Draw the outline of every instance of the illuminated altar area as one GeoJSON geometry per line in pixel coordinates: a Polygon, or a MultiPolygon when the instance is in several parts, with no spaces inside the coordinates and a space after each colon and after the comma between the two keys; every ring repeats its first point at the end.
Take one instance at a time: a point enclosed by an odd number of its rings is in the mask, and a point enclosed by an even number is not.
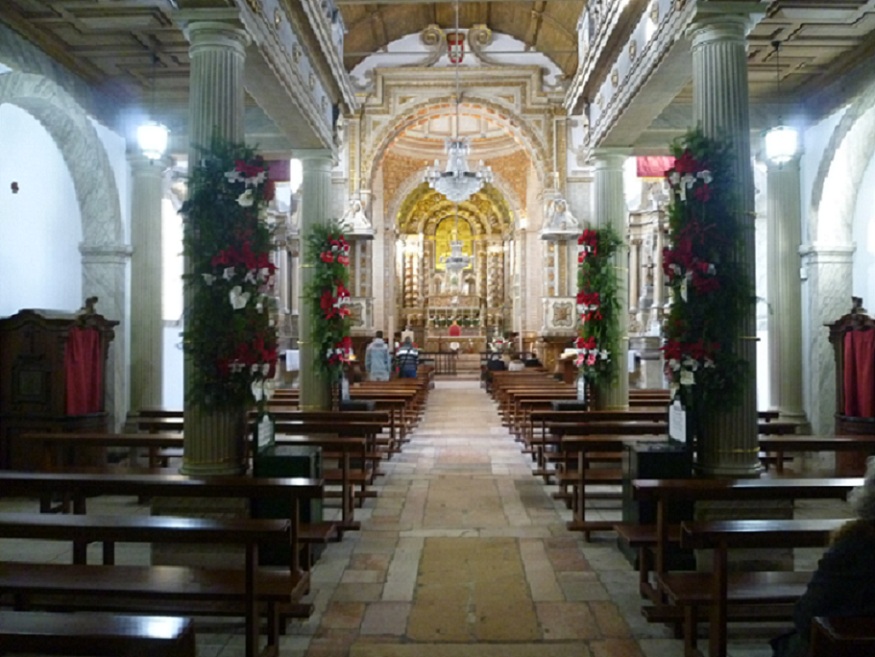
{"type": "Polygon", "coordinates": [[[421,211],[429,210],[429,221],[408,227],[419,231],[401,235],[398,253],[398,273],[401,292],[401,325],[413,331],[419,344],[427,351],[473,353],[485,351],[488,341],[501,334],[505,325],[507,258],[508,245],[501,233],[493,233],[500,209],[487,197],[481,195],[459,204],[451,203],[433,194],[424,193],[413,216],[422,216],[421,211]]]}

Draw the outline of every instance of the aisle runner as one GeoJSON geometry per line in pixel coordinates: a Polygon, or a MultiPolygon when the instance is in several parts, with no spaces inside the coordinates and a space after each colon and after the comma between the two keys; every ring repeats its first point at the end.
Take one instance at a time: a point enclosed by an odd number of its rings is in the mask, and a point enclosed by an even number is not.
{"type": "Polygon", "coordinates": [[[517,540],[510,538],[430,538],[425,541],[408,628],[407,636],[414,641],[444,641],[459,642],[482,641],[532,641],[540,639],[538,623],[526,580],[517,540]]]}

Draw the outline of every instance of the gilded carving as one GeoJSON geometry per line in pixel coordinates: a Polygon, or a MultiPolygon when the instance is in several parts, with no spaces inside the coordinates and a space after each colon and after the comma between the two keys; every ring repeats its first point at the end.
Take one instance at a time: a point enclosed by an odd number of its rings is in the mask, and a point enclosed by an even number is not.
{"type": "Polygon", "coordinates": [[[630,60],[634,62],[637,57],[638,52],[637,41],[634,39],[632,39],[629,44],[629,51],[628,49],[630,60]]]}
{"type": "Polygon", "coordinates": [[[554,304],[553,309],[553,325],[556,327],[573,327],[573,307],[572,303],[563,301],[554,304]]]}
{"type": "Polygon", "coordinates": [[[260,14],[262,10],[261,4],[261,0],[247,0],[247,3],[250,9],[253,13],[260,14]]]}
{"type": "Polygon", "coordinates": [[[279,8],[275,8],[274,13],[273,19],[274,27],[278,28],[282,21],[282,13],[279,8]]]}

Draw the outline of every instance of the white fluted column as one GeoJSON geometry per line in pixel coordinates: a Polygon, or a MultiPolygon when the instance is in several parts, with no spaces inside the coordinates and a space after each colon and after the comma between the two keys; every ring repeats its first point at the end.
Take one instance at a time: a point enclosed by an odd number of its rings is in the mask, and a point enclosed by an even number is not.
{"type": "MultiPolygon", "coordinates": [[[[243,75],[248,36],[232,22],[198,20],[195,16],[185,24],[185,33],[190,43],[189,158],[190,165],[197,161],[200,147],[208,147],[214,135],[239,144],[244,140],[244,98],[243,75]]],[[[244,447],[246,436],[245,409],[237,408],[210,409],[196,406],[186,397],[184,413],[184,448],[182,473],[194,475],[215,475],[236,474],[247,470],[244,447]]],[[[186,358],[184,379],[189,380],[190,363],[186,358]]],[[[186,306],[190,306],[190,297],[186,290],[186,306]]]]}
{"type": "Polygon", "coordinates": [[[190,44],[189,138],[191,147],[208,147],[214,134],[233,142],[242,142],[245,136],[244,126],[245,92],[243,82],[245,59],[245,49],[249,42],[248,34],[231,23],[204,20],[187,23],[185,32],[190,44]]]}
{"type": "MultiPolygon", "coordinates": [[[[735,181],[742,242],[734,255],[752,284],[755,274],[754,201],[750,143],[746,36],[751,21],[748,12],[762,11],[760,3],[726,3],[726,10],[713,2],[700,6],[699,13],[690,28],[693,65],[693,119],[707,137],[728,139],[733,149],[735,181]]],[[[739,406],[717,417],[704,419],[709,436],[699,447],[696,468],[705,474],[738,476],[753,475],[761,470],[758,454],[757,425],[755,325],[755,309],[753,298],[742,319],[741,337],[738,344],[727,346],[749,363],[749,379],[739,406]]]]}
{"type": "Polygon", "coordinates": [[[132,256],[131,261],[130,392],[130,410],[136,414],[143,407],[162,407],[163,347],[162,296],[162,227],[161,207],[164,173],[170,165],[170,158],[151,160],[138,153],[132,153],[129,157],[132,172],[131,233],[132,256]]]}
{"type": "Polygon", "coordinates": [[[781,419],[802,423],[806,421],[803,400],[801,285],[800,287],[801,203],[799,157],[779,166],[769,165],[767,180],[767,220],[768,266],[767,293],[770,306],[769,327],[770,391],[772,406],[780,411],[781,419]]]}
{"type": "MultiPolygon", "coordinates": [[[[330,217],[332,152],[320,148],[311,150],[296,150],[294,156],[302,161],[303,178],[300,190],[301,201],[300,210],[300,230],[304,245],[313,226],[327,223],[330,217]]],[[[312,323],[310,317],[312,307],[306,291],[312,279],[312,265],[306,262],[308,255],[302,252],[304,262],[301,269],[301,277],[302,301],[300,313],[299,333],[300,363],[301,372],[300,383],[300,406],[302,410],[324,410],[329,408],[331,400],[329,382],[323,372],[315,366],[320,355],[316,353],[311,334],[312,323]]]]}
{"type": "Polygon", "coordinates": [[[629,344],[628,331],[628,293],[629,279],[627,249],[627,215],[623,184],[623,165],[628,154],[624,149],[598,149],[593,153],[594,173],[593,219],[597,228],[612,227],[614,231],[622,240],[621,246],[617,249],[614,259],[617,276],[617,300],[620,311],[618,316],[619,342],[616,353],[613,357],[617,368],[617,378],[605,396],[605,409],[627,409],[629,389],[627,366],[629,344]]]}

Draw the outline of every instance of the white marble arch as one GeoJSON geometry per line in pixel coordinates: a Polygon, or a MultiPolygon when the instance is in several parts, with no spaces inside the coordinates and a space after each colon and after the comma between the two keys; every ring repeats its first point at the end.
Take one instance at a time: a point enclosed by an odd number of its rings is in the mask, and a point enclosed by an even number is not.
{"type": "MultiPolygon", "coordinates": [[[[83,241],[79,248],[82,255],[82,289],[84,297],[99,296],[98,311],[108,318],[121,321],[125,319],[126,299],[125,275],[130,249],[123,243],[124,233],[118,188],[108,157],[94,127],[77,101],[56,83],[41,75],[13,71],[0,75],[0,104],[8,103],[23,109],[38,120],[55,141],[71,175],[80,211],[83,241]]],[[[107,411],[119,422],[126,409],[126,379],[124,330],[117,330],[108,365],[111,383],[107,388],[107,411]]]]}
{"type": "Polygon", "coordinates": [[[833,432],[836,394],[834,356],[824,324],[832,322],[851,310],[854,247],[852,223],[857,202],[857,192],[870,161],[875,155],[875,84],[872,84],[847,110],[831,135],[812,187],[808,224],[807,243],[802,248],[803,260],[808,272],[808,293],[809,321],[806,339],[810,356],[807,397],[812,429],[819,434],[833,432]]]}

